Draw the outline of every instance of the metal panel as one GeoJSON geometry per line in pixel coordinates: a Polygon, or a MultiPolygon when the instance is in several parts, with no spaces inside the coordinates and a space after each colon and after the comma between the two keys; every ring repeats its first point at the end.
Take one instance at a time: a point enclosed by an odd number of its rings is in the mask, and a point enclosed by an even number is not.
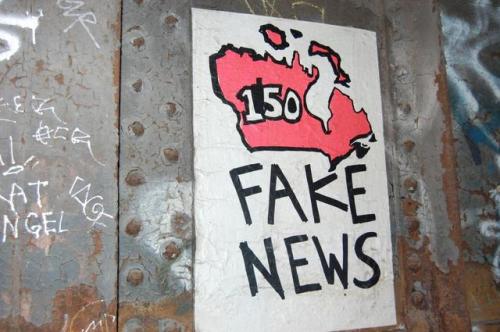
{"type": "Polygon", "coordinates": [[[0,331],[79,331],[94,326],[114,331],[116,316],[117,187],[115,178],[117,171],[118,116],[120,4],[119,0],[105,1],[28,1],[0,0],[0,277],[0,331]]]}
{"type": "Polygon", "coordinates": [[[466,259],[465,272],[467,303],[475,328],[479,330],[499,328],[500,324],[500,250],[499,242],[500,236],[499,212],[500,206],[499,140],[500,116],[500,68],[498,64],[498,57],[500,53],[500,37],[498,33],[500,26],[500,7],[493,1],[457,1],[442,0],[441,5],[441,14],[443,26],[444,48],[447,64],[447,78],[450,89],[450,102],[453,110],[454,134],[456,138],[457,164],[462,231],[464,235],[464,255],[466,259]]]}

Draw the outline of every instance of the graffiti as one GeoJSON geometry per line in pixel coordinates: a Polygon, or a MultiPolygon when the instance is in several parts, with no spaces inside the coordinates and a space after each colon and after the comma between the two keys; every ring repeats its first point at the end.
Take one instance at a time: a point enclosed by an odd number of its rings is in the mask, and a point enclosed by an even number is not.
{"type": "Polygon", "coordinates": [[[490,191],[490,197],[494,200],[496,208],[496,220],[491,220],[483,221],[480,225],[480,231],[483,236],[488,239],[495,240],[497,243],[497,247],[495,252],[493,256],[492,265],[492,270],[496,283],[500,283],[500,223],[499,219],[500,213],[500,184],[497,188],[490,191]]]}
{"type": "Polygon", "coordinates": [[[444,10],[441,14],[444,38],[444,48],[447,65],[448,84],[450,89],[450,99],[452,104],[454,119],[460,127],[464,134],[473,159],[476,165],[482,164],[484,158],[481,154],[480,147],[484,147],[496,153],[500,153],[500,147],[496,131],[500,125],[500,114],[498,110],[500,98],[500,73],[497,64],[500,36],[495,28],[500,24],[500,8],[487,1],[476,2],[466,16],[450,14],[451,10],[444,10]]]}
{"type": "Polygon", "coordinates": [[[57,5],[60,9],[64,10],[63,16],[68,17],[72,17],[76,19],[62,31],[66,33],[74,27],[78,22],[82,26],[96,47],[96,48],[100,49],[100,45],[96,40],[87,24],[97,24],[97,18],[93,11],[79,12],[79,9],[85,5],[85,1],[73,0],[57,0],[57,5]]]}
{"type": "Polygon", "coordinates": [[[500,114],[498,110],[500,102],[500,68],[498,64],[498,54],[500,54],[500,36],[497,31],[500,24],[500,8],[490,0],[477,0],[458,4],[454,1],[444,1],[441,16],[449,95],[455,127],[458,172],[462,221],[465,237],[469,247],[468,256],[471,261],[485,263],[485,258],[492,267],[493,279],[499,284],[500,280],[500,247],[497,243],[500,239],[499,208],[499,187],[487,193],[483,190],[499,183],[498,172],[500,168],[498,129],[500,125],[500,114]],[[484,252],[492,242],[497,244],[496,252],[492,256],[484,252]],[[468,234],[469,229],[474,232],[468,234]]]}
{"type": "MultiPolygon", "coordinates": [[[[0,14],[0,25],[10,26],[17,27],[23,29],[30,29],[32,33],[32,44],[35,45],[36,43],[36,31],[39,25],[39,21],[40,17],[43,17],[43,11],[40,9],[37,16],[35,15],[28,15],[28,12],[25,16],[17,15],[12,15],[0,14]]],[[[0,29],[0,45],[4,46],[8,49],[0,52],[0,62],[5,60],[9,60],[20,49],[21,43],[19,35],[0,29]]],[[[2,2],[0,0],[0,5],[2,2]]]]}
{"type": "MultiPolygon", "coordinates": [[[[33,168],[39,163],[33,155],[29,157],[21,164],[16,163],[14,155],[14,144],[12,136],[9,136],[10,165],[11,165],[8,169],[1,173],[3,176],[16,175],[24,171],[27,166],[31,165],[31,168],[33,168]]],[[[3,159],[0,153],[0,166],[7,166],[3,159]]]]}
{"type": "Polygon", "coordinates": [[[5,243],[9,234],[15,239],[19,239],[19,229],[23,230],[37,240],[43,235],[58,234],[69,231],[63,227],[64,211],[60,211],[58,215],[53,211],[42,212],[44,209],[42,198],[42,189],[48,186],[50,182],[38,180],[34,182],[30,182],[25,186],[14,183],[11,184],[10,192],[6,195],[0,193],[0,202],[7,203],[12,214],[2,214],[2,222],[3,222],[1,243],[5,243]],[[36,198],[33,202],[29,201],[26,193],[30,190],[33,192],[36,198]],[[25,212],[28,206],[32,206],[36,207],[37,211],[34,210],[25,212]]]}
{"type": "MultiPolygon", "coordinates": [[[[31,98],[27,98],[20,95],[17,95],[8,100],[0,96],[0,114],[3,113],[8,116],[28,113],[25,108],[31,109],[31,112],[41,116],[44,116],[46,112],[51,113],[58,122],[65,124],[57,114],[54,106],[50,106],[49,103],[53,100],[50,98],[45,98],[37,97],[34,93],[31,98]]],[[[6,118],[0,118],[0,122],[3,121],[5,122],[16,123],[16,121],[12,119],[6,118]]]]}
{"type": "Polygon", "coordinates": [[[103,197],[99,195],[95,195],[89,198],[92,184],[88,183],[84,185],[83,184],[85,181],[82,177],[76,176],[74,181],[69,191],[70,196],[79,203],[82,209],[82,213],[88,221],[91,221],[93,226],[98,225],[105,227],[107,227],[104,223],[100,222],[101,218],[103,217],[111,219],[114,219],[114,217],[106,212],[103,203],[103,197]]]}
{"type": "Polygon", "coordinates": [[[72,145],[81,144],[85,145],[90,155],[95,162],[101,166],[105,166],[105,164],[97,160],[92,149],[91,135],[85,132],[77,127],[72,129],[70,138],[68,139],[65,133],[69,133],[69,128],[65,127],[57,126],[53,129],[42,121],[40,121],[39,125],[35,132],[32,136],[35,140],[35,141],[44,145],[49,145],[49,143],[59,140],[68,140],[72,145]]]}
{"type": "Polygon", "coordinates": [[[104,312],[106,305],[104,300],[99,300],[87,304],[78,311],[71,319],[68,324],[68,314],[64,314],[65,322],[61,332],[83,332],[98,331],[105,332],[114,330],[116,322],[116,315],[111,314],[104,312]],[[88,317],[98,317],[93,319],[88,317]]]}

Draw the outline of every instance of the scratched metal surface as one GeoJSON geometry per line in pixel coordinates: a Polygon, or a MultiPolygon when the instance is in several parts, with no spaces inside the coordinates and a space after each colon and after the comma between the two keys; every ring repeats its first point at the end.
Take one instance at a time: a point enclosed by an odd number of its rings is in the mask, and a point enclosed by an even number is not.
{"type": "Polygon", "coordinates": [[[484,329],[486,324],[500,326],[500,211],[500,158],[499,132],[500,124],[500,67],[499,63],[500,49],[500,7],[497,1],[457,1],[442,0],[441,5],[441,13],[444,42],[444,51],[447,63],[447,78],[450,89],[449,98],[453,110],[454,134],[456,138],[457,164],[460,204],[460,216],[464,236],[466,265],[467,301],[470,313],[478,331],[484,329]]]}
{"type": "Polygon", "coordinates": [[[117,253],[116,217],[117,211],[117,114],[118,106],[120,1],[50,1],[0,0],[0,290],[0,331],[79,331],[98,326],[112,330],[115,324],[117,253]]]}

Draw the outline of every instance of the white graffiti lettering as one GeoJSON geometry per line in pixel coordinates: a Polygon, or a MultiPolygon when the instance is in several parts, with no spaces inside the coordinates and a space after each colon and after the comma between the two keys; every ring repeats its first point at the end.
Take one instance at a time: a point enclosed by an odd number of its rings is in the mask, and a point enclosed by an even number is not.
{"type": "Polygon", "coordinates": [[[108,227],[103,223],[99,221],[104,217],[110,219],[114,219],[114,217],[106,212],[103,203],[103,197],[99,195],[95,195],[90,197],[91,188],[91,184],[86,182],[82,177],[76,176],[74,181],[69,191],[69,195],[79,203],[82,208],[82,212],[88,221],[91,221],[93,226],[97,224],[104,227],[108,227]]]}
{"type": "MultiPolygon", "coordinates": [[[[1,173],[4,176],[12,175],[16,175],[24,171],[26,167],[31,166],[29,167],[33,168],[39,163],[33,155],[29,157],[21,164],[17,164],[14,156],[14,145],[12,136],[9,136],[9,141],[10,161],[10,165],[7,170],[1,173]]],[[[5,160],[0,153],[0,166],[7,166],[5,160]]]]}
{"type": "MultiPolygon", "coordinates": [[[[43,17],[43,10],[38,10],[38,16],[30,15],[26,12],[26,16],[0,14],[0,25],[12,26],[17,27],[23,29],[30,29],[32,32],[32,44],[36,44],[36,31],[39,25],[39,21],[40,17],[43,17]]],[[[5,60],[9,60],[20,48],[21,44],[19,36],[4,30],[0,30],[0,39],[6,42],[7,50],[0,53],[0,62],[5,60]]]]}
{"type": "Polygon", "coordinates": [[[93,11],[80,12],[79,9],[85,5],[85,1],[73,0],[57,0],[57,5],[60,9],[64,10],[63,16],[68,17],[74,17],[75,19],[72,23],[63,30],[65,34],[74,27],[78,22],[83,27],[93,42],[96,48],[100,49],[100,46],[91,32],[87,24],[97,24],[97,20],[96,16],[93,11]]]}

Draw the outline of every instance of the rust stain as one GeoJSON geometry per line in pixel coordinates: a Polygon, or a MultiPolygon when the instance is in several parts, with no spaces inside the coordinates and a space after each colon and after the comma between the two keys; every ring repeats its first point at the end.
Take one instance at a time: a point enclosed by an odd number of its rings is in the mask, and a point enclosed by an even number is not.
{"type": "Polygon", "coordinates": [[[178,22],[180,20],[174,15],[169,15],[165,17],[164,21],[165,25],[169,28],[174,28],[178,22]]]}
{"type": "Polygon", "coordinates": [[[404,199],[403,197],[402,204],[403,214],[408,217],[414,217],[417,215],[417,211],[421,204],[417,201],[409,197],[405,197],[404,199]]]}
{"type": "Polygon", "coordinates": [[[177,162],[179,159],[179,154],[178,150],[171,148],[165,148],[164,150],[163,148],[163,153],[166,159],[170,162],[177,162]]]}
{"type": "MultiPolygon", "coordinates": [[[[114,97],[114,101],[116,106],[115,109],[115,121],[114,125],[116,129],[120,128],[119,118],[120,119],[120,86],[121,64],[121,52],[119,48],[115,50],[113,60],[113,87],[115,88],[114,97]]],[[[117,145],[117,154],[119,153],[117,145]]]]}
{"type": "MultiPolygon", "coordinates": [[[[408,223],[408,237],[398,237],[398,253],[400,268],[396,272],[401,281],[398,288],[404,289],[403,302],[399,304],[403,309],[400,317],[408,331],[470,331],[470,322],[465,300],[465,293],[462,258],[459,259],[457,265],[450,262],[449,273],[444,273],[434,264],[428,238],[423,238],[423,245],[416,249],[411,246],[411,242],[419,237],[419,221],[416,217],[421,203],[408,196],[401,199],[403,214],[408,223]]],[[[455,157],[453,149],[453,142],[450,111],[444,78],[439,74],[436,78],[438,86],[438,99],[443,109],[444,119],[444,124],[442,140],[443,148],[441,159],[443,174],[442,180],[448,218],[451,225],[449,238],[455,243],[461,245],[461,236],[457,189],[458,191],[455,169],[455,157]]],[[[414,181],[406,179],[402,185],[409,191],[417,185],[414,181]]],[[[414,143],[404,143],[403,147],[407,152],[413,149],[414,143]]]]}
{"type": "Polygon", "coordinates": [[[133,219],[129,221],[126,227],[125,232],[129,235],[133,237],[135,237],[138,235],[142,228],[142,226],[141,222],[136,219],[133,219]]]}
{"type": "Polygon", "coordinates": [[[420,238],[420,221],[415,217],[411,217],[409,218],[408,219],[408,232],[409,238],[415,241],[418,241],[420,238]]]}
{"type": "Polygon", "coordinates": [[[159,331],[159,321],[162,320],[169,319],[177,322],[179,326],[183,326],[185,332],[193,332],[193,308],[192,310],[193,297],[191,293],[185,293],[185,294],[172,298],[166,298],[160,301],[153,303],[139,303],[123,302],[119,304],[120,315],[118,324],[118,328],[120,331],[124,331],[126,325],[129,320],[133,319],[140,320],[142,331],[159,331]]]}
{"type": "Polygon", "coordinates": [[[131,186],[138,186],[143,184],[147,181],[146,180],[144,175],[141,170],[135,169],[129,172],[126,177],[125,180],[126,183],[131,186]]]}
{"type": "Polygon", "coordinates": [[[22,288],[19,295],[20,299],[20,314],[25,320],[29,320],[31,315],[31,311],[32,297],[31,290],[27,288],[22,288]]]}
{"type": "Polygon", "coordinates": [[[103,244],[101,236],[102,235],[102,231],[94,229],[91,231],[91,235],[94,245],[94,249],[91,255],[92,257],[96,257],[102,252],[103,248],[103,244]]]}
{"type": "MultiPolygon", "coordinates": [[[[114,302],[107,305],[99,296],[95,287],[83,284],[77,286],[73,286],[63,289],[57,291],[53,302],[51,322],[40,326],[36,326],[27,319],[24,314],[19,316],[11,316],[0,320],[0,331],[45,332],[50,332],[54,331],[69,332],[93,331],[98,332],[109,332],[116,331],[116,318],[116,303],[114,302]],[[98,326],[94,329],[92,329],[93,324],[98,326]],[[109,321],[104,322],[104,318],[109,321]],[[99,324],[101,320],[103,323],[99,324]]],[[[24,296],[26,305],[29,303],[29,296],[24,296]]]]}
{"type": "Polygon", "coordinates": [[[494,280],[491,276],[491,270],[489,264],[481,264],[473,262],[467,262],[465,265],[465,272],[464,276],[466,288],[466,299],[472,321],[489,321],[500,320],[500,288],[495,284],[494,280]]]}
{"type": "Polygon", "coordinates": [[[60,73],[56,75],[55,74],[54,78],[59,85],[64,85],[64,75],[61,73],[60,73]]]}
{"type": "MultiPolygon", "coordinates": [[[[458,196],[458,184],[456,170],[456,157],[453,145],[454,141],[452,130],[452,120],[451,109],[449,104],[444,65],[441,63],[435,81],[437,85],[437,98],[441,106],[443,114],[444,125],[442,137],[443,149],[441,156],[441,160],[443,172],[442,180],[446,204],[446,209],[450,225],[450,230],[449,237],[461,249],[460,245],[462,241],[459,203],[458,196]]],[[[469,314],[466,307],[465,290],[463,279],[463,275],[464,265],[461,253],[456,264],[449,264],[450,268],[447,275],[440,273],[436,276],[439,280],[439,286],[435,294],[438,299],[438,309],[441,314],[444,328],[451,331],[467,330],[470,326],[470,321],[469,314]]]]}
{"type": "Polygon", "coordinates": [[[415,143],[411,140],[406,140],[403,144],[405,152],[409,153],[412,152],[415,146],[415,143]]]}
{"type": "Polygon", "coordinates": [[[134,121],[129,127],[129,128],[134,134],[134,135],[138,136],[142,136],[144,134],[145,130],[145,129],[141,122],[137,121],[134,121]]]}
{"type": "Polygon", "coordinates": [[[143,83],[144,82],[140,79],[139,79],[135,81],[132,85],[133,90],[138,93],[142,91],[143,83]]]}
{"type": "Polygon", "coordinates": [[[167,105],[167,113],[169,117],[171,117],[177,113],[177,108],[175,103],[171,102],[167,102],[166,107],[167,105]]]}
{"type": "Polygon", "coordinates": [[[42,71],[44,70],[44,64],[45,64],[43,60],[39,59],[41,60],[37,60],[35,64],[35,73],[38,74],[42,71]]]}
{"type": "Polygon", "coordinates": [[[138,49],[140,49],[144,46],[145,42],[145,39],[143,37],[140,37],[133,39],[131,42],[132,45],[138,49]]]}
{"type": "Polygon", "coordinates": [[[168,260],[175,260],[180,254],[180,248],[174,243],[169,243],[165,248],[164,252],[163,253],[163,257],[167,259],[168,260]]]}

